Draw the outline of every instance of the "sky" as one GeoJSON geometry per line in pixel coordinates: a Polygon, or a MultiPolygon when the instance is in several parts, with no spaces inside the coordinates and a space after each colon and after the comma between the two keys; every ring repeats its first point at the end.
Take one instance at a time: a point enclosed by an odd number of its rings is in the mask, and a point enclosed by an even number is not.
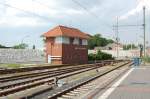
{"type": "MultiPolygon", "coordinates": [[[[142,10],[143,6],[146,6],[146,41],[150,42],[150,0],[0,0],[0,44],[8,46],[12,46],[18,44],[22,42],[28,44],[30,49],[34,45],[39,49],[41,49],[45,46],[40,36],[44,33],[48,31],[58,25],[65,25],[65,26],[77,28],[84,32],[88,33],[92,35],[99,33],[103,36],[108,38],[115,39],[116,35],[115,31],[113,26],[116,25],[116,20],[118,16],[118,21],[119,25],[143,25],[143,12],[142,10]]],[[[119,36],[120,42],[125,44],[128,43],[136,43],[134,44],[142,43],[143,35],[143,30],[141,26],[136,26],[132,27],[119,27],[119,36]]],[[[149,43],[146,44],[149,45],[149,43]]]]}

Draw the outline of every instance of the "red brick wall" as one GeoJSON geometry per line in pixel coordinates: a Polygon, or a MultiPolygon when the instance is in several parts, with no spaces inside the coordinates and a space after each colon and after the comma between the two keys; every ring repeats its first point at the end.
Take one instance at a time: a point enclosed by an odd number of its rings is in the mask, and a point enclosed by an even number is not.
{"type": "Polygon", "coordinates": [[[62,60],[53,60],[51,64],[62,64],[62,60]]]}
{"type": "MultiPolygon", "coordinates": [[[[54,42],[54,38],[47,38],[46,41],[46,62],[48,59],[47,60],[48,56],[48,55],[57,56],[62,56],[62,44],[55,44],[54,42]]],[[[60,61],[59,59],[58,62],[54,63],[56,62],[51,62],[55,64],[58,63],[63,63],[61,62],[60,61]]],[[[56,61],[56,60],[55,59],[55,61],[56,61]]]]}
{"type": "Polygon", "coordinates": [[[55,44],[54,42],[54,38],[48,38],[46,41],[46,57],[48,57],[48,54],[54,56],[62,56],[62,59],[58,60],[58,59],[53,60],[52,63],[53,64],[84,64],[88,62],[88,53],[87,46],[80,45],[66,44],[55,44]]]}
{"type": "Polygon", "coordinates": [[[88,62],[88,53],[87,46],[77,45],[71,45],[63,44],[62,51],[63,56],[62,61],[63,59],[63,64],[84,64],[88,62]]]}

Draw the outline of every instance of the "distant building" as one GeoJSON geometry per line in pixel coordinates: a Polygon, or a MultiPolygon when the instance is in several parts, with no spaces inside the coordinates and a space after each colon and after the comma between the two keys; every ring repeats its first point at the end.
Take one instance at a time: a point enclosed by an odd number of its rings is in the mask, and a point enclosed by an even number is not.
{"type": "Polygon", "coordinates": [[[150,55],[150,47],[147,47],[146,49],[146,53],[149,57],[150,55]]]}
{"type": "Polygon", "coordinates": [[[64,26],[57,26],[44,34],[44,35],[46,38],[46,55],[47,61],[48,63],[57,64],[83,64],[88,62],[88,53],[87,44],[88,44],[87,40],[89,37],[89,35],[75,28],[72,28],[64,26]]]}
{"type": "Polygon", "coordinates": [[[103,47],[96,47],[93,49],[98,50],[117,50],[117,46],[118,48],[119,50],[123,50],[123,45],[119,43],[118,46],[117,43],[112,43],[110,44],[109,44],[103,47]]]}

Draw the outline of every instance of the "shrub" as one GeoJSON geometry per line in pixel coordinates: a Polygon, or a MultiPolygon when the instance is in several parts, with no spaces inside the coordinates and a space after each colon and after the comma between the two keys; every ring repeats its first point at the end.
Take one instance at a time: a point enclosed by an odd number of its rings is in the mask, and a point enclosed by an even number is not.
{"type": "Polygon", "coordinates": [[[102,52],[100,50],[96,53],[98,54],[92,54],[92,53],[88,55],[88,59],[89,61],[100,60],[109,60],[113,59],[112,55],[110,54],[109,54],[102,52]]]}
{"type": "Polygon", "coordinates": [[[95,60],[95,55],[91,53],[91,54],[88,55],[88,60],[93,61],[95,60]]]}
{"type": "Polygon", "coordinates": [[[145,56],[147,57],[143,57],[142,60],[148,63],[150,63],[150,56],[145,56]]]}

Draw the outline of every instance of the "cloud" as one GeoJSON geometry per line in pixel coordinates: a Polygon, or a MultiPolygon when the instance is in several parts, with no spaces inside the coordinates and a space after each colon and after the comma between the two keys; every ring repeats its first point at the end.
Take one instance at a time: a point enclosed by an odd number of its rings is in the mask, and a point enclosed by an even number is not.
{"type": "MultiPolygon", "coordinates": [[[[141,4],[141,0],[136,4],[138,5],[135,4],[135,0],[75,0],[77,1],[86,8],[87,8],[88,11],[87,11],[75,3],[71,1],[73,0],[0,0],[0,3],[12,5],[11,6],[16,7],[14,8],[9,7],[0,4],[0,31],[2,35],[1,36],[0,43],[5,44],[9,44],[13,45],[19,41],[24,36],[28,34],[25,33],[30,33],[29,35],[31,35],[29,44],[34,45],[31,43],[37,44],[37,46],[42,47],[42,40],[43,39],[39,38],[42,33],[46,32],[53,27],[54,27],[59,24],[73,27],[78,28],[83,31],[91,34],[100,33],[103,35],[115,36],[115,34],[113,30],[112,31],[112,26],[114,25],[116,20],[116,16],[121,16],[126,18],[139,12],[139,7],[141,4]],[[16,34],[18,38],[17,40],[16,38],[16,34]],[[96,15],[97,17],[93,16],[96,15]],[[91,13],[88,12],[93,12],[91,13]],[[36,43],[35,41],[36,38],[36,43]]],[[[119,22],[119,24],[137,23],[135,22],[138,20],[140,21],[135,14],[134,19],[134,20],[131,18],[127,20],[119,22]],[[135,18],[136,16],[137,20],[135,18]]],[[[127,36],[125,32],[119,34],[121,40],[125,39],[126,41],[126,36],[127,36]]],[[[134,35],[133,32],[138,32],[138,30],[134,31],[131,31],[127,30],[128,34],[132,34],[131,38],[134,39],[134,35]]],[[[146,5],[150,5],[149,1],[147,1],[146,5]]],[[[140,10],[142,10],[142,6],[141,5],[140,10]]],[[[146,0],[143,1],[146,2],[146,0]]]]}
{"type": "Polygon", "coordinates": [[[7,17],[3,18],[5,17],[1,18],[0,25],[3,26],[11,26],[15,27],[26,26],[38,26],[46,24],[44,23],[38,22],[38,21],[34,19],[34,20],[31,18],[23,18],[13,17],[13,19],[7,17]]]}
{"type": "Polygon", "coordinates": [[[49,22],[53,22],[58,19],[63,18],[68,15],[74,16],[75,15],[79,15],[83,14],[83,12],[77,9],[65,7],[65,5],[62,5],[63,2],[59,2],[56,0],[45,0],[41,1],[35,0],[5,0],[5,2],[0,2],[0,3],[4,5],[1,5],[3,10],[5,9],[5,11],[1,11],[0,14],[1,15],[3,15],[0,18],[0,25],[7,26],[7,25],[12,26],[39,26],[48,24],[49,22]]]}
{"type": "Polygon", "coordinates": [[[143,6],[145,6],[149,11],[150,9],[150,0],[139,0],[137,5],[135,9],[134,7],[133,9],[129,11],[125,14],[119,17],[121,18],[118,19],[122,20],[127,19],[127,18],[136,14],[142,11],[143,6]]]}

